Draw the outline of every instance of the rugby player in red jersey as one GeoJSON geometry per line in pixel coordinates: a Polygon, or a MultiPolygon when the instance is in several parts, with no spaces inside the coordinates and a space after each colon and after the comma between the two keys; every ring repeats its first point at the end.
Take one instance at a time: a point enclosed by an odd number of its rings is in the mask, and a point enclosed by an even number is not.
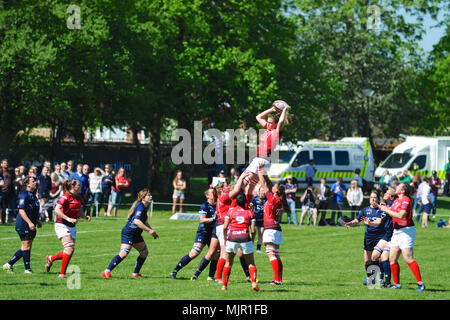
{"type": "MultiPolygon", "coordinates": [[[[222,183],[215,187],[218,195],[217,203],[216,207],[217,217],[216,234],[220,244],[220,257],[217,263],[216,272],[216,282],[222,282],[222,274],[226,259],[226,250],[224,237],[224,219],[230,208],[235,207],[236,203],[237,190],[242,191],[243,178],[244,179],[250,174],[247,172],[242,174],[236,183],[234,184],[238,188],[232,188],[226,183],[222,183]]],[[[247,265],[240,249],[239,248],[238,253],[242,267],[246,276],[250,277],[247,265]]],[[[245,208],[248,209],[248,200],[251,195],[246,195],[247,202],[245,208]]]]}
{"type": "Polygon", "coordinates": [[[400,280],[400,268],[398,263],[398,259],[401,252],[404,259],[415,276],[418,286],[418,291],[421,292],[425,290],[425,286],[422,280],[419,266],[414,259],[413,252],[416,235],[416,229],[413,220],[412,202],[409,196],[410,192],[410,186],[404,183],[402,183],[396,187],[396,193],[398,197],[390,207],[384,204],[380,206],[380,209],[391,216],[393,221],[394,232],[391,239],[390,246],[390,256],[389,254],[390,265],[393,281],[392,288],[401,289],[400,280]]]}
{"type": "MultiPolygon", "coordinates": [[[[266,110],[256,116],[256,119],[261,126],[266,130],[260,137],[260,143],[257,149],[257,154],[243,173],[250,173],[243,181],[243,190],[248,185],[250,186],[246,193],[252,195],[254,187],[258,182],[258,167],[261,162],[264,163],[264,169],[269,169],[271,162],[271,155],[276,146],[278,145],[282,137],[282,127],[287,118],[287,111],[292,107],[288,106],[281,111],[279,118],[277,114],[278,110],[274,107],[266,110]]],[[[237,186],[234,187],[238,191],[237,186]]]]}
{"type": "Polygon", "coordinates": [[[84,218],[90,221],[90,217],[85,215],[81,210],[80,185],[79,181],[76,179],[71,179],[64,182],[64,193],[60,198],[55,208],[56,217],[55,226],[55,231],[64,248],[62,251],[52,256],[48,255],[46,259],[46,271],[49,272],[53,262],[62,259],[61,270],[58,278],[67,278],[66,273],[67,267],[74,251],[77,228],[76,226],[79,213],[81,218],[84,218]]]}
{"type": "Polygon", "coordinates": [[[253,251],[253,241],[255,233],[255,224],[254,213],[248,209],[244,209],[246,201],[246,197],[243,193],[239,193],[236,197],[236,202],[237,206],[230,209],[225,217],[224,224],[224,230],[228,230],[226,240],[225,238],[226,252],[226,262],[223,271],[223,283],[222,290],[227,290],[228,282],[234,258],[237,253],[238,248],[242,249],[243,256],[248,266],[252,284],[252,290],[256,291],[260,290],[256,282],[256,276],[257,272],[254,260],[253,251]],[[249,228],[251,229],[251,233],[249,233],[249,228]]]}
{"type": "Polygon", "coordinates": [[[279,184],[275,184],[269,189],[270,182],[265,175],[262,174],[261,168],[264,167],[264,162],[260,162],[258,170],[259,182],[266,196],[267,201],[264,206],[264,225],[263,242],[266,248],[266,251],[274,273],[274,279],[270,284],[277,285],[282,285],[283,268],[283,264],[280,257],[280,246],[283,241],[282,236],[282,232],[280,224],[282,209],[290,213],[290,208],[287,202],[286,198],[284,185],[279,184]]]}

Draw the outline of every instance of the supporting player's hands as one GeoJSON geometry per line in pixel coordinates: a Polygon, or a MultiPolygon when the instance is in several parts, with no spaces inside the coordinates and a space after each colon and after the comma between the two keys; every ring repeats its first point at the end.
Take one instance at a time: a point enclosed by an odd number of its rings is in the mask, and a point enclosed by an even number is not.
{"type": "Polygon", "coordinates": [[[88,222],[92,219],[91,218],[90,216],[85,216],[85,218],[88,222]]]}
{"type": "Polygon", "coordinates": [[[73,218],[69,218],[69,217],[65,220],[68,221],[70,223],[74,224],[75,225],[76,224],[78,220],[73,218]]]}
{"type": "Polygon", "coordinates": [[[28,225],[30,231],[34,231],[36,229],[34,224],[31,222],[29,222],[28,225]]]}
{"type": "Polygon", "coordinates": [[[151,229],[148,231],[151,236],[153,236],[154,240],[155,239],[159,238],[158,234],[152,229],[151,229]]]}

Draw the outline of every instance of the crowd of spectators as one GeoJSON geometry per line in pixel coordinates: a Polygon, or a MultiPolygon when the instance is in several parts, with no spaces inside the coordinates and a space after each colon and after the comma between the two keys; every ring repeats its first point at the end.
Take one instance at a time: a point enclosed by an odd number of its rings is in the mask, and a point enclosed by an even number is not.
{"type": "Polygon", "coordinates": [[[74,162],[70,160],[66,162],[56,163],[52,166],[49,161],[43,161],[35,164],[31,164],[27,169],[23,164],[13,169],[9,167],[9,163],[8,159],[2,159],[0,165],[0,223],[5,223],[14,220],[18,213],[17,206],[18,206],[17,199],[23,188],[23,182],[26,177],[31,176],[35,178],[37,182],[36,194],[40,204],[40,213],[42,221],[50,221],[53,217],[53,209],[63,191],[63,182],[70,179],[76,179],[80,182],[81,188],[80,196],[83,204],[82,210],[85,215],[93,215],[98,216],[103,207],[105,216],[117,215],[117,208],[120,203],[126,188],[130,186],[130,180],[126,178],[126,174],[124,168],[120,168],[117,173],[111,169],[111,165],[107,164],[102,168],[96,167],[91,171],[89,165],[79,163],[74,166],[74,162]]]}

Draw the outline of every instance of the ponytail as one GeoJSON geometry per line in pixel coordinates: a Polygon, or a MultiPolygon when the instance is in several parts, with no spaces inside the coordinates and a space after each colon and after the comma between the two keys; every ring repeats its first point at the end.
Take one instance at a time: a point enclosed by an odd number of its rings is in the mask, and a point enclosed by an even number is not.
{"type": "Polygon", "coordinates": [[[135,206],[145,198],[150,192],[147,188],[143,189],[138,193],[138,197],[137,198],[133,203],[131,207],[128,212],[128,217],[129,217],[133,214],[135,206]]]}
{"type": "Polygon", "coordinates": [[[64,180],[63,189],[64,193],[69,193],[73,196],[76,196],[70,191],[78,182],[78,180],[76,179],[70,179],[65,181],[64,180]]]}
{"type": "Polygon", "coordinates": [[[280,184],[278,184],[278,188],[277,195],[278,196],[280,197],[282,202],[283,210],[288,213],[291,213],[291,211],[290,207],[287,202],[285,191],[285,186],[280,184]]]}

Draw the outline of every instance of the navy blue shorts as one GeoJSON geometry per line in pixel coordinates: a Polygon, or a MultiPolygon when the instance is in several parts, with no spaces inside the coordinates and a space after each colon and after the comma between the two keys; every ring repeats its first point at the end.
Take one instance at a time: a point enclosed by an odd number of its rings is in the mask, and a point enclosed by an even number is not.
{"type": "Polygon", "coordinates": [[[215,232],[215,227],[211,232],[199,231],[197,231],[197,232],[194,243],[201,243],[209,246],[211,241],[211,238],[217,238],[217,236],[215,232]]]}
{"type": "Polygon", "coordinates": [[[428,214],[430,214],[432,209],[432,207],[431,203],[427,203],[429,204],[425,204],[424,207],[424,212],[428,214]]]}
{"type": "Polygon", "coordinates": [[[369,251],[373,251],[378,242],[382,239],[383,239],[384,234],[380,234],[376,235],[365,235],[364,242],[364,250],[369,251]]]}
{"type": "Polygon", "coordinates": [[[144,240],[141,232],[131,232],[127,230],[122,230],[121,235],[121,243],[124,244],[132,245],[136,243],[144,242],[144,240]]]}
{"type": "Polygon", "coordinates": [[[264,227],[264,221],[262,220],[258,221],[260,220],[256,220],[255,223],[255,227],[264,227]]]}
{"type": "Polygon", "coordinates": [[[382,238],[384,240],[388,242],[390,242],[393,234],[393,230],[391,231],[390,231],[384,234],[382,238]]]}
{"type": "Polygon", "coordinates": [[[22,242],[23,241],[30,241],[34,240],[34,239],[36,235],[36,230],[32,231],[31,231],[27,228],[21,229],[23,228],[17,229],[16,227],[16,230],[22,242]]]}

